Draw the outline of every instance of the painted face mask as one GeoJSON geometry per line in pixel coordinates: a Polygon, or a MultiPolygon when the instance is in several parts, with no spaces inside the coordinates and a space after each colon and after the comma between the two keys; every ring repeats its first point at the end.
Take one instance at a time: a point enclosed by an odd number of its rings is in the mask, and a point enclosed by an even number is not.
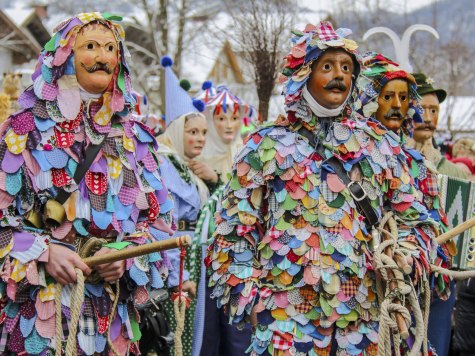
{"type": "Polygon", "coordinates": [[[80,14],[61,23],[54,29],[55,34],[46,44],[40,55],[36,70],[33,75],[33,89],[25,91],[19,100],[19,104],[25,109],[31,108],[38,99],[45,101],[49,110],[48,114],[53,121],[61,122],[75,119],[80,111],[82,103],[81,96],[81,89],[93,93],[102,93],[103,107],[102,112],[97,116],[98,124],[103,126],[108,124],[113,114],[127,115],[133,107],[134,99],[131,93],[131,85],[130,72],[125,58],[127,53],[124,44],[124,31],[119,23],[121,17],[96,12],[80,14]]]}

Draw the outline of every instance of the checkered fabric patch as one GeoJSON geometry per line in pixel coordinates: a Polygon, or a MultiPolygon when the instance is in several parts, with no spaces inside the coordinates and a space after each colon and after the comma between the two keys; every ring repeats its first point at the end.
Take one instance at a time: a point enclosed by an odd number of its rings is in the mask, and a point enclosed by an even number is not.
{"type": "Polygon", "coordinates": [[[312,286],[308,286],[308,285],[301,288],[300,289],[300,293],[302,297],[309,301],[314,300],[316,299],[317,295],[317,293],[313,290],[312,286]]]}
{"type": "Polygon", "coordinates": [[[137,185],[137,181],[135,175],[133,171],[128,169],[124,167],[123,170],[123,178],[124,178],[123,182],[126,186],[130,187],[134,187],[137,185]]]}
{"type": "Polygon", "coordinates": [[[226,240],[223,236],[219,236],[215,241],[217,245],[223,249],[231,247],[233,244],[233,243],[226,240]]]}
{"type": "Polygon", "coordinates": [[[280,334],[274,333],[272,342],[275,349],[282,350],[286,350],[290,348],[293,344],[293,339],[291,334],[286,334],[288,333],[283,334],[279,333],[280,334]]]}
{"type": "Polygon", "coordinates": [[[97,211],[100,212],[104,211],[106,207],[107,194],[98,195],[93,193],[89,190],[89,197],[92,208],[97,211]]]}
{"type": "Polygon", "coordinates": [[[110,156],[116,158],[118,157],[118,152],[117,152],[115,139],[112,137],[107,137],[105,140],[105,141],[102,148],[105,153],[110,156]]]}
{"type": "Polygon", "coordinates": [[[85,316],[84,314],[81,314],[79,320],[79,330],[85,334],[86,335],[94,336],[95,335],[97,330],[96,325],[94,318],[85,316]]]}
{"type": "Polygon", "coordinates": [[[274,226],[267,230],[267,235],[273,239],[275,239],[281,236],[284,232],[277,229],[274,226]]]}
{"type": "Polygon", "coordinates": [[[428,175],[425,181],[427,187],[427,191],[430,196],[435,196],[439,194],[439,191],[437,179],[435,175],[433,174],[428,174],[428,175]]]}
{"type": "Polygon", "coordinates": [[[359,283],[360,285],[360,280],[356,277],[349,277],[345,282],[341,283],[341,291],[347,296],[353,297],[357,294],[359,283]]]}
{"type": "Polygon", "coordinates": [[[7,148],[6,142],[3,140],[0,144],[0,162],[3,161],[7,148]]]}
{"type": "Polygon", "coordinates": [[[255,228],[254,226],[242,225],[238,225],[237,228],[237,235],[239,236],[243,236],[245,234],[250,232],[254,230],[255,228]]]}
{"type": "Polygon", "coordinates": [[[311,310],[313,308],[311,304],[307,302],[305,302],[294,306],[296,312],[300,314],[305,314],[311,310]]]}
{"type": "Polygon", "coordinates": [[[13,237],[13,234],[11,228],[2,228],[4,229],[0,229],[0,249],[2,249],[6,247],[9,244],[13,237]]]}
{"type": "Polygon", "coordinates": [[[333,28],[329,22],[322,22],[320,26],[317,29],[317,33],[319,38],[324,41],[327,41],[339,39],[339,37],[335,32],[333,28]]]}

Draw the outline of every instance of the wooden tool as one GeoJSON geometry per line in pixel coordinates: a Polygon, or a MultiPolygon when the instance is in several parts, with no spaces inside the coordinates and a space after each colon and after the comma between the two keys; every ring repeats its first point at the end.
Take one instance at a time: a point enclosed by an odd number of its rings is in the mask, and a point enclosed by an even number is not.
{"type": "Polygon", "coordinates": [[[161,251],[175,248],[183,246],[187,246],[191,244],[191,237],[187,235],[183,235],[183,236],[155,242],[144,245],[126,248],[103,255],[93,256],[82,259],[89,267],[93,267],[97,265],[114,262],[126,259],[161,251]]]}

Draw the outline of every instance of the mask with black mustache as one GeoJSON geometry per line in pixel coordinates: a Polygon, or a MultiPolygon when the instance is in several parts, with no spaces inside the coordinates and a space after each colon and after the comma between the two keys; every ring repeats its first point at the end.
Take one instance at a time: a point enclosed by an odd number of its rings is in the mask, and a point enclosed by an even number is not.
{"type": "Polygon", "coordinates": [[[87,66],[83,63],[81,63],[81,66],[89,73],[93,73],[97,71],[105,71],[108,75],[112,74],[112,70],[107,64],[98,62],[93,65],[89,67],[87,66]]]}
{"type": "Polygon", "coordinates": [[[343,80],[337,79],[333,79],[323,88],[326,90],[330,90],[337,89],[344,92],[345,91],[347,90],[347,87],[343,80]]]}
{"type": "Polygon", "coordinates": [[[388,120],[389,120],[395,117],[401,120],[405,118],[404,117],[402,113],[399,109],[390,109],[384,116],[385,119],[388,120]]]}
{"type": "Polygon", "coordinates": [[[433,131],[435,131],[436,127],[431,123],[423,123],[416,126],[418,127],[415,127],[415,130],[424,130],[429,129],[433,131]]]}

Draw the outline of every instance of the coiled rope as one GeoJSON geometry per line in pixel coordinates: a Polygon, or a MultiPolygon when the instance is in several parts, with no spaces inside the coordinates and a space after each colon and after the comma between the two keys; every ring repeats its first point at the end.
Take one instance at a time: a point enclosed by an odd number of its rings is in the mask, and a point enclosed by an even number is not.
{"type": "MultiPolygon", "coordinates": [[[[393,212],[387,212],[382,218],[378,232],[386,238],[376,247],[373,256],[375,270],[379,271],[382,278],[377,278],[376,282],[377,294],[380,307],[380,319],[379,332],[378,355],[384,356],[394,354],[400,356],[400,347],[402,340],[408,337],[408,329],[411,325],[411,316],[409,309],[413,313],[415,321],[415,329],[413,345],[408,355],[413,356],[419,355],[421,349],[424,356],[428,356],[427,328],[430,308],[431,294],[428,275],[424,271],[422,277],[422,307],[418,298],[410,276],[413,268],[406,262],[411,252],[398,244],[398,233],[397,224],[393,216],[393,212]],[[389,231],[383,228],[389,226],[389,231]]],[[[448,276],[453,279],[466,279],[475,277],[475,271],[453,271],[431,264],[429,270],[448,276]]]]}
{"type": "MultiPolygon", "coordinates": [[[[71,316],[69,324],[69,333],[64,354],[67,355],[77,355],[77,332],[79,319],[81,312],[81,307],[84,301],[84,291],[86,279],[83,274],[82,270],[76,268],[77,282],[72,286],[70,308],[70,312],[71,316]]],[[[62,324],[62,315],[61,298],[63,286],[59,283],[55,284],[55,304],[56,322],[55,348],[56,356],[62,356],[62,339],[63,335],[62,324]]],[[[90,256],[99,250],[107,241],[103,239],[99,239],[91,236],[79,251],[79,256],[82,258],[90,256]]],[[[109,326],[107,332],[107,339],[109,347],[114,355],[119,356],[119,354],[114,347],[110,338],[110,327],[115,317],[120,291],[118,280],[115,284],[116,288],[115,294],[110,297],[114,299],[112,309],[109,315],[109,326]]],[[[98,279],[98,275],[93,274],[87,279],[97,283],[98,279]]]]}

